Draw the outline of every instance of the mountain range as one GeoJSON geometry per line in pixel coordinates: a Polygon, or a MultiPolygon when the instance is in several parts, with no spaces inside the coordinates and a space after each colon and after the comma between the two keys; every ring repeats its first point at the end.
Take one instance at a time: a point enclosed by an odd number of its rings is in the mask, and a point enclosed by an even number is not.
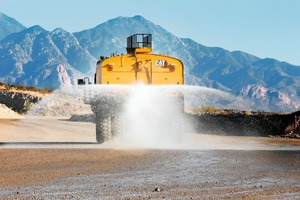
{"type": "Polygon", "coordinates": [[[96,62],[101,55],[108,56],[113,52],[125,53],[126,37],[136,33],[151,33],[153,37],[154,53],[167,53],[182,60],[185,66],[185,83],[189,85],[196,85],[209,87],[228,92],[235,95],[252,99],[252,109],[258,109],[259,105],[265,105],[264,110],[269,111],[294,111],[300,109],[300,67],[269,58],[262,59],[253,55],[239,51],[231,52],[222,48],[204,46],[188,38],[179,38],[161,27],[138,15],[133,17],[117,17],[88,30],[72,33],[60,28],[48,31],[37,25],[27,28],[12,18],[0,13],[0,82],[15,84],[33,85],[39,87],[60,88],[76,84],[77,79],[86,76],[93,77],[96,62]]]}

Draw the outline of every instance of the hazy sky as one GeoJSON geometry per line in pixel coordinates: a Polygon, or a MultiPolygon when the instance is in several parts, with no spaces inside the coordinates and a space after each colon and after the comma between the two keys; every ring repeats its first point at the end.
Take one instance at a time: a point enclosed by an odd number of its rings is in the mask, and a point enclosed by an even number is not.
{"type": "Polygon", "coordinates": [[[300,66],[300,0],[184,0],[104,0],[0,0],[0,12],[14,18],[27,27],[29,27],[37,24],[50,31],[58,27],[60,27],[70,32],[75,32],[91,28],[118,16],[131,17],[135,15],[141,15],[147,19],[160,26],[179,37],[190,38],[201,44],[211,47],[221,47],[231,51],[236,50],[244,51],[262,58],[273,58],[300,66]]]}

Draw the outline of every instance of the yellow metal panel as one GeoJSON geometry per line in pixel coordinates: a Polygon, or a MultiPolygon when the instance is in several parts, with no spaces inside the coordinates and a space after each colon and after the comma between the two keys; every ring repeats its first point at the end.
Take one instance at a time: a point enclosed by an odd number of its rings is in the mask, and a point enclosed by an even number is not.
{"type": "MultiPolygon", "coordinates": [[[[154,54],[142,53],[132,55],[130,54],[120,56],[112,57],[107,59],[102,62],[102,74],[100,77],[97,73],[97,83],[108,84],[132,84],[138,82],[142,82],[146,84],[184,84],[183,77],[183,65],[181,61],[177,59],[167,56],[154,54]],[[101,82],[99,77],[103,80],[101,82]]],[[[98,74],[100,70],[98,68],[97,72],[98,74]]]]}

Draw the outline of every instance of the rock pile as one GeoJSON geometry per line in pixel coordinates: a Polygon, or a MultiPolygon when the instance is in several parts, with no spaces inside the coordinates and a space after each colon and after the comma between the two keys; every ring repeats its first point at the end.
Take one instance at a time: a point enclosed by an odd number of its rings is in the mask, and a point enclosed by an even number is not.
{"type": "Polygon", "coordinates": [[[56,90],[46,97],[45,97],[40,101],[39,102],[32,106],[31,110],[27,113],[28,115],[41,116],[45,116],[66,117],[70,117],[73,115],[79,115],[92,114],[91,110],[90,105],[85,104],[82,99],[82,95],[77,91],[70,88],[69,89],[61,90],[56,90]]]}
{"type": "Polygon", "coordinates": [[[21,115],[8,108],[6,105],[2,104],[0,104],[0,118],[20,118],[21,116],[21,115]]]}
{"type": "Polygon", "coordinates": [[[69,117],[74,114],[93,114],[89,105],[84,104],[83,99],[82,91],[79,91],[73,88],[64,89],[60,90],[56,90],[49,94],[44,94],[37,92],[26,91],[22,91],[14,89],[10,90],[0,88],[0,104],[6,105],[6,109],[10,109],[14,112],[21,114],[25,114],[35,116],[42,116],[69,117]]]}

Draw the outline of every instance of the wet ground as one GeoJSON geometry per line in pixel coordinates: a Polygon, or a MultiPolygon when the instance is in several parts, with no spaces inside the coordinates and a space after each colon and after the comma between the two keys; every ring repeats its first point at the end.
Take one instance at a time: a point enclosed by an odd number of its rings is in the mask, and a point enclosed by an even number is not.
{"type": "Polygon", "coordinates": [[[7,199],[114,199],[252,199],[300,199],[300,144],[299,140],[277,138],[245,137],[214,136],[199,134],[191,134],[185,144],[177,147],[163,149],[143,148],[135,146],[121,145],[120,140],[100,145],[94,143],[94,124],[90,123],[70,122],[64,120],[50,119],[43,119],[9,120],[0,120],[1,133],[0,142],[0,199],[7,199]],[[57,139],[53,144],[53,138],[57,139]]]}

